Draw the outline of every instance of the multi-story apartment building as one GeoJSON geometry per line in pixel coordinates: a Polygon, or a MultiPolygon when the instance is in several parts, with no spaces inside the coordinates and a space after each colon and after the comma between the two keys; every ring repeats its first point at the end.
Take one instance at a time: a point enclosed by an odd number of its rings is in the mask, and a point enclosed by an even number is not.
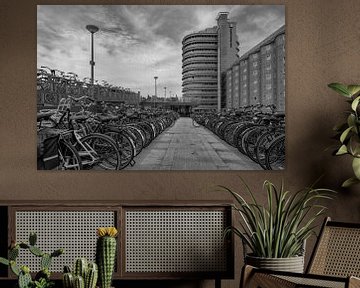
{"type": "Polygon", "coordinates": [[[236,24],[228,20],[228,12],[220,12],[217,18],[217,26],[187,35],[183,38],[182,44],[183,58],[182,63],[183,97],[185,101],[193,102],[197,104],[197,108],[203,110],[219,110],[227,105],[226,100],[226,89],[224,80],[226,79],[226,72],[238,58],[238,43],[236,33],[236,24]]]}
{"type": "Polygon", "coordinates": [[[261,104],[266,105],[275,104],[277,111],[285,111],[285,26],[283,26],[239,58],[239,61],[235,62],[232,67],[227,70],[226,85],[227,91],[232,91],[232,93],[226,93],[226,108],[237,108],[250,105],[261,104]],[[239,75],[236,74],[237,69],[239,69],[239,75]]]}

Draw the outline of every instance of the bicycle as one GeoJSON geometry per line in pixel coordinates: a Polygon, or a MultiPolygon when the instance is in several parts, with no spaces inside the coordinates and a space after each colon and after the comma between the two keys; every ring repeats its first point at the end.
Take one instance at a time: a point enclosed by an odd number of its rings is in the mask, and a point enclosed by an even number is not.
{"type": "Polygon", "coordinates": [[[76,116],[71,117],[70,109],[67,109],[66,111],[60,119],[58,123],[58,127],[62,127],[67,126],[68,130],[62,133],[67,133],[71,135],[68,139],[78,152],[84,169],[93,169],[93,168],[109,170],[121,170],[121,156],[116,142],[110,137],[106,135],[98,133],[91,133],[85,134],[83,129],[74,129],[73,121],[81,119],[82,116],[84,120],[89,116],[85,115],[76,117],[76,116]]]}
{"type": "Polygon", "coordinates": [[[51,112],[43,112],[38,113],[37,117],[38,127],[38,136],[41,138],[41,134],[44,139],[39,139],[38,142],[38,168],[48,170],[52,169],[63,170],[80,170],[83,168],[80,156],[74,146],[67,141],[65,135],[60,131],[48,126],[42,127],[43,121],[48,121],[54,112],[50,111],[51,112]],[[53,151],[47,152],[45,148],[47,141],[52,143],[48,145],[51,150],[51,145],[53,151]]]}

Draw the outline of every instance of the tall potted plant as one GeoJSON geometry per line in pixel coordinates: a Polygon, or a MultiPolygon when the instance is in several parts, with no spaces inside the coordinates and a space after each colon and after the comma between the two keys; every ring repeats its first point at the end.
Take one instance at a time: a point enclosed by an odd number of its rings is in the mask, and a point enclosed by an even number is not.
{"type": "Polygon", "coordinates": [[[336,155],[350,155],[352,158],[352,167],[354,176],[350,178],[343,182],[342,186],[345,187],[360,183],[360,108],[359,104],[360,100],[360,85],[346,85],[339,83],[332,83],[327,86],[332,89],[342,96],[346,97],[347,101],[350,105],[350,110],[346,113],[348,114],[346,122],[342,123],[333,128],[338,133],[339,145],[334,153],[336,155]]]}
{"type": "Polygon", "coordinates": [[[324,213],[326,207],[318,204],[318,200],[325,199],[331,199],[334,191],[326,189],[305,188],[295,193],[291,193],[285,190],[283,184],[278,188],[267,179],[263,184],[267,194],[267,201],[266,205],[260,204],[249,187],[244,183],[246,192],[252,201],[248,201],[238,193],[224,186],[219,186],[224,190],[228,192],[234,197],[235,201],[233,207],[240,217],[239,227],[232,226],[226,229],[226,233],[232,232],[241,238],[244,246],[249,248],[250,253],[244,255],[245,263],[256,267],[282,271],[298,272],[302,273],[304,266],[304,246],[305,242],[314,232],[316,220],[324,213]]]}

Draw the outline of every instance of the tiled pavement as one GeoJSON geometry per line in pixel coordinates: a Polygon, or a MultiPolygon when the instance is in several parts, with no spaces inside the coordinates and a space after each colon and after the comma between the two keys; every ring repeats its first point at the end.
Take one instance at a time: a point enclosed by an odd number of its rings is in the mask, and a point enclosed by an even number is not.
{"type": "Polygon", "coordinates": [[[134,166],[126,168],[126,170],[261,170],[260,166],[242,154],[235,148],[229,145],[210,131],[203,127],[193,127],[191,118],[181,118],[176,121],[175,125],[167,129],[161,134],[135,158],[136,163],[134,166]]]}

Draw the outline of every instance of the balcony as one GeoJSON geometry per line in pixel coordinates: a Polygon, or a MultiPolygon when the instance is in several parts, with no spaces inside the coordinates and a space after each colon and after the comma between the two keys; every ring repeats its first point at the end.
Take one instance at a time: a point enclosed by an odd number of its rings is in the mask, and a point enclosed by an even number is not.
{"type": "Polygon", "coordinates": [[[216,49],[217,51],[217,43],[214,43],[211,42],[207,43],[199,43],[189,44],[185,46],[183,46],[183,53],[197,49],[205,49],[203,50],[212,49],[216,49]]]}
{"type": "Polygon", "coordinates": [[[184,67],[191,65],[191,67],[205,67],[203,68],[212,67],[217,67],[217,59],[213,60],[194,60],[190,59],[183,62],[182,68],[186,68],[184,67]]]}
{"type": "Polygon", "coordinates": [[[182,57],[183,55],[183,59],[185,59],[192,56],[216,56],[216,58],[218,54],[217,49],[193,49],[185,52],[183,52],[182,57]]]}

